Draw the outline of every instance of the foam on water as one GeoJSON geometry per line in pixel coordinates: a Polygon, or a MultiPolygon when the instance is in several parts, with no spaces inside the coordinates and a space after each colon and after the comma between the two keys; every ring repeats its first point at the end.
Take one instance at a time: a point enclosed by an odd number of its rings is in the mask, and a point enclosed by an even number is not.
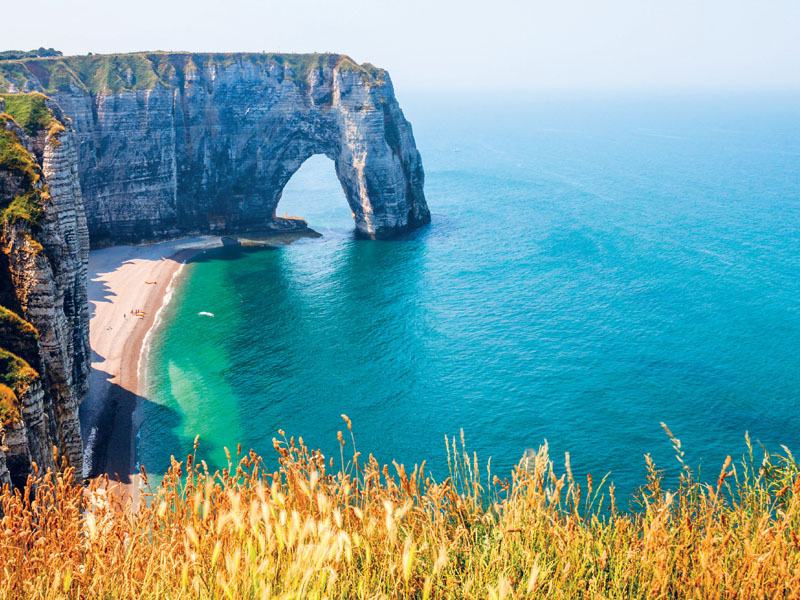
{"type": "Polygon", "coordinates": [[[153,323],[150,329],[146,332],[141,345],[139,359],[137,365],[137,377],[141,389],[147,389],[147,359],[152,339],[153,333],[160,327],[165,309],[167,308],[173,296],[175,285],[184,269],[186,263],[182,262],[171,277],[162,300],[162,303],[156,312],[153,323]]]}

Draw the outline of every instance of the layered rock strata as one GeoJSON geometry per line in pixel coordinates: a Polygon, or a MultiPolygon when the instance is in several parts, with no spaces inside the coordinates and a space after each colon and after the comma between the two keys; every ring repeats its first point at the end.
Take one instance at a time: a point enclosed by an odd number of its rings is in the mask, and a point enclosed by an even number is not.
{"type": "Polygon", "coordinates": [[[55,467],[53,449],[81,474],[82,448],[77,408],[87,392],[90,357],[88,330],[87,270],[89,239],[78,174],[78,139],[71,124],[54,102],[37,93],[0,101],[0,116],[0,483],[23,485],[35,462],[42,469],[55,467]]]}
{"type": "Polygon", "coordinates": [[[150,53],[144,54],[44,58],[0,62],[0,89],[13,92],[41,91],[54,98],[73,122],[79,142],[79,173],[93,244],[129,242],[196,232],[225,233],[294,226],[298,221],[276,218],[276,210],[284,185],[310,155],[322,153],[332,159],[359,233],[371,238],[386,237],[428,222],[430,217],[423,191],[424,174],[412,131],[395,98],[392,84],[386,71],[334,54],[299,55],[150,53]]]}
{"type": "Polygon", "coordinates": [[[302,221],[275,216],[284,185],[310,155],[322,153],[332,159],[358,232],[370,238],[388,237],[429,222],[430,216],[423,192],[424,176],[411,128],[398,105],[388,73],[369,64],[359,65],[342,55],[218,54],[153,53],[141,54],[0,60],[0,116],[0,482],[22,486],[36,464],[43,469],[54,467],[53,448],[81,473],[82,459],[78,406],[87,393],[90,356],[88,338],[87,265],[90,234],[95,245],[137,241],[195,233],[232,233],[255,230],[297,228],[302,221]]]}

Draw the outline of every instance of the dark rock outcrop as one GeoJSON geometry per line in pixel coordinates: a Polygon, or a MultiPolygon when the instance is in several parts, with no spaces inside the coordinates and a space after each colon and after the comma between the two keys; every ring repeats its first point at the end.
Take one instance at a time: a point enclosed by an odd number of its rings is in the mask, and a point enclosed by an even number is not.
{"type": "Polygon", "coordinates": [[[386,237],[428,222],[430,217],[423,191],[423,169],[410,126],[399,107],[387,72],[368,65],[358,65],[344,55],[307,55],[154,53],[142,54],[32,59],[0,63],[0,87],[12,92],[41,91],[53,97],[72,120],[80,142],[79,170],[92,244],[130,242],[196,232],[227,233],[291,226],[274,214],[284,185],[309,156],[320,153],[332,158],[359,233],[369,237],[386,237]]]}

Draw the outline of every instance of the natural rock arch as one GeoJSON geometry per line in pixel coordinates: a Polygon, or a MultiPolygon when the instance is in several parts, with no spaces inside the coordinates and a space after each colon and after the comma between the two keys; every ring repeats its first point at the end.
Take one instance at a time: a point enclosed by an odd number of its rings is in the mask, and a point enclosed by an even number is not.
{"type": "Polygon", "coordinates": [[[399,107],[387,72],[368,65],[359,65],[342,55],[252,55],[154,54],[100,56],[78,62],[78,57],[28,61],[37,65],[23,73],[0,73],[18,89],[36,89],[51,94],[72,119],[81,142],[79,169],[92,244],[134,241],[197,232],[228,233],[284,226],[274,215],[284,185],[310,155],[321,153],[332,159],[359,233],[372,238],[387,237],[431,220],[423,192],[424,174],[410,126],[399,107]],[[106,84],[95,90],[86,84],[97,80],[101,72],[106,84]]]}
{"type": "Polygon", "coordinates": [[[361,138],[354,141],[346,139],[335,126],[326,132],[327,139],[297,140],[288,145],[271,172],[267,170],[267,176],[271,178],[273,194],[264,200],[268,206],[272,206],[272,214],[278,224],[277,210],[285,187],[292,178],[312,156],[322,155],[330,159],[348,205],[357,231],[361,234],[370,237],[386,237],[428,222],[429,215],[422,190],[424,177],[420,159],[410,139],[413,155],[404,157],[384,144],[382,137],[361,138]]]}
{"type": "Polygon", "coordinates": [[[353,213],[335,169],[335,161],[321,152],[307,158],[294,173],[281,191],[275,211],[276,218],[285,218],[300,219],[306,222],[311,229],[323,228],[338,228],[354,226],[353,213]]]}

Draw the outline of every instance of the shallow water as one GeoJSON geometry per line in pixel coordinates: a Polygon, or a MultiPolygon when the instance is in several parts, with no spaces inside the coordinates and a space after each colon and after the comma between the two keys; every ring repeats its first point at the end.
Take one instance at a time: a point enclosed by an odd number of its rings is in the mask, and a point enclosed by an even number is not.
{"type": "Polygon", "coordinates": [[[189,265],[154,339],[148,365],[149,391],[139,443],[139,459],[152,472],[164,472],[171,454],[183,457],[199,433],[202,457],[218,466],[225,463],[223,446],[253,448],[274,463],[271,440],[281,428],[338,459],[336,431],[344,428],[341,412],[352,418],[358,449],[383,461],[422,462],[440,479],[447,475],[444,435],[464,429],[468,449],[502,475],[529,449],[547,440],[558,467],[569,450],[574,473],[610,474],[620,490],[630,492],[645,476],[643,454],[650,451],[671,479],[678,467],[659,422],[664,420],[682,441],[689,462],[715,477],[726,455],[743,453],[745,431],[774,450],[780,443],[800,452],[800,98],[784,96],[590,96],[509,101],[400,96],[423,156],[432,226],[389,243],[355,240],[346,203],[329,159],[313,156],[289,183],[278,211],[305,217],[324,236],[272,250],[220,249],[189,265]]]}

